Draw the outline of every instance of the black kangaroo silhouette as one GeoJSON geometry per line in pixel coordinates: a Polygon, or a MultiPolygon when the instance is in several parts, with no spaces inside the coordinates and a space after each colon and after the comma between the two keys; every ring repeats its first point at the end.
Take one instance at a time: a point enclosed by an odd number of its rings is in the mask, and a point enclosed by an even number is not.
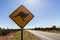
{"type": "Polygon", "coordinates": [[[25,23],[25,20],[24,19],[30,14],[26,14],[23,12],[21,12],[17,15],[13,17],[15,17],[20,16],[25,23]]]}

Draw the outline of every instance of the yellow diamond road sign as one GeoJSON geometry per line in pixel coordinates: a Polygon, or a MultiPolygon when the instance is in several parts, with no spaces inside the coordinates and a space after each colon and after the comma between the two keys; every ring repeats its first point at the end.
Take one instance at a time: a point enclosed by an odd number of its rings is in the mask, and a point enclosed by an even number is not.
{"type": "Polygon", "coordinates": [[[20,28],[24,28],[24,26],[35,16],[33,15],[32,14],[32,13],[26,9],[22,4],[19,8],[18,8],[11,14],[9,16],[20,28]]]}

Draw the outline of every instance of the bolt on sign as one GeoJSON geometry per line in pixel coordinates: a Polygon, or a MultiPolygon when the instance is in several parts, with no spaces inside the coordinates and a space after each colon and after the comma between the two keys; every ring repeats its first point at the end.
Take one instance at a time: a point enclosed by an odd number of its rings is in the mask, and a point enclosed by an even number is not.
{"type": "Polygon", "coordinates": [[[18,8],[11,14],[9,16],[20,28],[24,28],[24,27],[34,16],[31,12],[26,9],[22,4],[19,8],[18,8]]]}

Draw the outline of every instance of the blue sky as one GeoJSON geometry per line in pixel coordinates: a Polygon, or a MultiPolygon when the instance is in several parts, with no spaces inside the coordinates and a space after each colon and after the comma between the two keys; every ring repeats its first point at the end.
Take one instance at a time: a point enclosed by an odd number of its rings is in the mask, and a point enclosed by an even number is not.
{"type": "Polygon", "coordinates": [[[60,0],[0,0],[0,27],[3,28],[19,28],[9,17],[10,14],[16,10],[19,6],[23,4],[34,16],[34,17],[25,27],[25,28],[29,28],[40,27],[52,27],[53,25],[57,25],[55,26],[60,27],[60,0]]]}

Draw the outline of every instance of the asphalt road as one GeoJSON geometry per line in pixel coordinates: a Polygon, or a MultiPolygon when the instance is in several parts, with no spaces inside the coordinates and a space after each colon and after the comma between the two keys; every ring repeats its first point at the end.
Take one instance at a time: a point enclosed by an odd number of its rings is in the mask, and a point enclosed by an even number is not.
{"type": "Polygon", "coordinates": [[[60,34],[53,33],[40,31],[28,30],[27,31],[38,37],[42,40],[60,40],[60,34]]]}

